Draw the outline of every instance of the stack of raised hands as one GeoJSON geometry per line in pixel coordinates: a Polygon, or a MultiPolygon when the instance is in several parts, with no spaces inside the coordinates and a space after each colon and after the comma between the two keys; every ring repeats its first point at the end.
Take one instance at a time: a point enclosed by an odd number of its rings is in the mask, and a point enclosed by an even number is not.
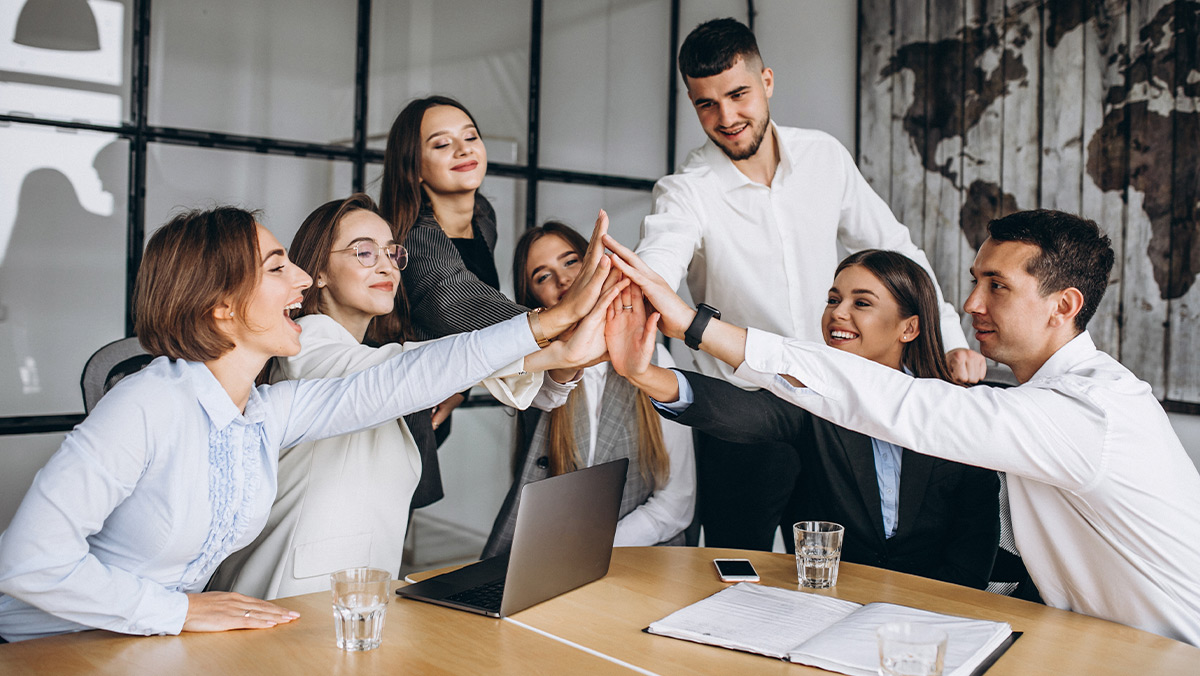
{"type": "MultiPolygon", "coordinates": [[[[578,376],[578,369],[608,360],[618,374],[627,378],[652,397],[661,401],[672,401],[677,395],[676,379],[670,372],[650,366],[658,331],[671,338],[681,339],[697,313],[631,250],[609,235],[607,213],[600,211],[583,262],[583,269],[574,284],[558,304],[540,313],[545,336],[560,338],[540,353],[527,358],[528,367],[535,370],[541,363],[572,366],[550,371],[559,383],[578,376]]],[[[736,365],[744,359],[745,330],[719,321],[711,323],[705,331],[703,349],[719,358],[736,365]]]]}
{"type": "Polygon", "coordinates": [[[607,214],[602,209],[598,215],[589,245],[582,262],[582,269],[572,286],[557,304],[539,312],[538,317],[545,338],[558,338],[544,349],[526,358],[526,370],[549,370],[552,378],[559,382],[577,379],[582,368],[608,360],[605,339],[606,312],[631,282],[614,265],[612,256],[606,254],[604,240],[607,236],[609,221],[607,214]]]}

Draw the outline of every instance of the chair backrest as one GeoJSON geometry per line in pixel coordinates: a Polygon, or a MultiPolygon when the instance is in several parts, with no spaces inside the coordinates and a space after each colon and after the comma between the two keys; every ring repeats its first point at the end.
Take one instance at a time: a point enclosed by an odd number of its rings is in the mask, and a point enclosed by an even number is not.
{"type": "Polygon", "coordinates": [[[124,377],[136,372],[148,364],[154,358],[144,350],[136,337],[129,337],[112,342],[102,347],[93,354],[85,365],[81,378],[81,387],[84,399],[85,413],[90,413],[102,396],[124,377]]]}

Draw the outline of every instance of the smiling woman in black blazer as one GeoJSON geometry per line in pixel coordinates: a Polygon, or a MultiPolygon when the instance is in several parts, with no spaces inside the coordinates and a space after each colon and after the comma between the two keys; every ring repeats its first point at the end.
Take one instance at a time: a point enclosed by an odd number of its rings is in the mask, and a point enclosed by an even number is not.
{"type": "MultiPolygon", "coordinates": [[[[654,333],[651,323],[630,331],[641,319],[640,293],[634,290],[609,315],[609,349],[615,369],[656,400],[661,414],[717,437],[742,442],[787,441],[797,449],[802,468],[786,513],[796,520],[830,520],[846,526],[842,559],[979,588],[986,587],[996,554],[999,534],[998,478],[995,472],[934,458],[835,426],[764,391],[745,391],[723,381],[688,372],[666,370],[648,364],[646,335],[654,333]]],[[[933,287],[928,275],[911,260],[893,251],[865,250],[847,257],[838,267],[821,323],[826,344],[917,375],[952,380],[944,362],[933,287]]]]}

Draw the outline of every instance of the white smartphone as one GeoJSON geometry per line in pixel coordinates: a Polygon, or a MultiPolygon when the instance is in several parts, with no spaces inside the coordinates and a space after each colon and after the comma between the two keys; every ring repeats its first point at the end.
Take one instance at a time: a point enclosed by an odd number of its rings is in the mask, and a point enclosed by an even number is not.
{"type": "Polygon", "coordinates": [[[752,582],[756,582],[760,581],[760,577],[748,559],[723,559],[719,558],[713,560],[720,579],[726,582],[739,582],[743,581],[752,582]]]}

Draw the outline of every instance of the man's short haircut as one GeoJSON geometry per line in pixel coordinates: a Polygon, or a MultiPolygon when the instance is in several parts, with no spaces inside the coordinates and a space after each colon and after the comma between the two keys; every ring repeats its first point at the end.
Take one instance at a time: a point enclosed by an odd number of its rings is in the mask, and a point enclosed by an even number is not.
{"type": "Polygon", "coordinates": [[[216,359],[235,347],[233,341],[218,328],[213,312],[222,302],[232,302],[236,320],[244,324],[248,304],[257,287],[261,272],[255,212],[227,206],[204,211],[196,210],[177,215],[153,234],[148,242],[138,273],[133,296],[136,333],[140,343],[150,355],[200,362],[216,359]]]}
{"type": "Polygon", "coordinates": [[[1075,318],[1076,329],[1082,332],[1096,311],[1106,289],[1115,258],[1110,239],[1095,222],[1069,213],[1051,210],[1030,210],[1018,212],[992,221],[988,227],[990,237],[999,242],[1015,241],[1037,246],[1041,251],[1028,262],[1027,271],[1039,281],[1039,292],[1044,296],[1073,287],[1079,290],[1083,297],[1083,306],[1075,318]]]}
{"type": "Polygon", "coordinates": [[[727,71],[740,56],[748,62],[756,60],[761,64],[761,58],[755,37],[748,27],[732,18],[723,18],[708,21],[697,26],[685,39],[680,49],[678,61],[679,70],[684,79],[709,77],[727,71]]]}

